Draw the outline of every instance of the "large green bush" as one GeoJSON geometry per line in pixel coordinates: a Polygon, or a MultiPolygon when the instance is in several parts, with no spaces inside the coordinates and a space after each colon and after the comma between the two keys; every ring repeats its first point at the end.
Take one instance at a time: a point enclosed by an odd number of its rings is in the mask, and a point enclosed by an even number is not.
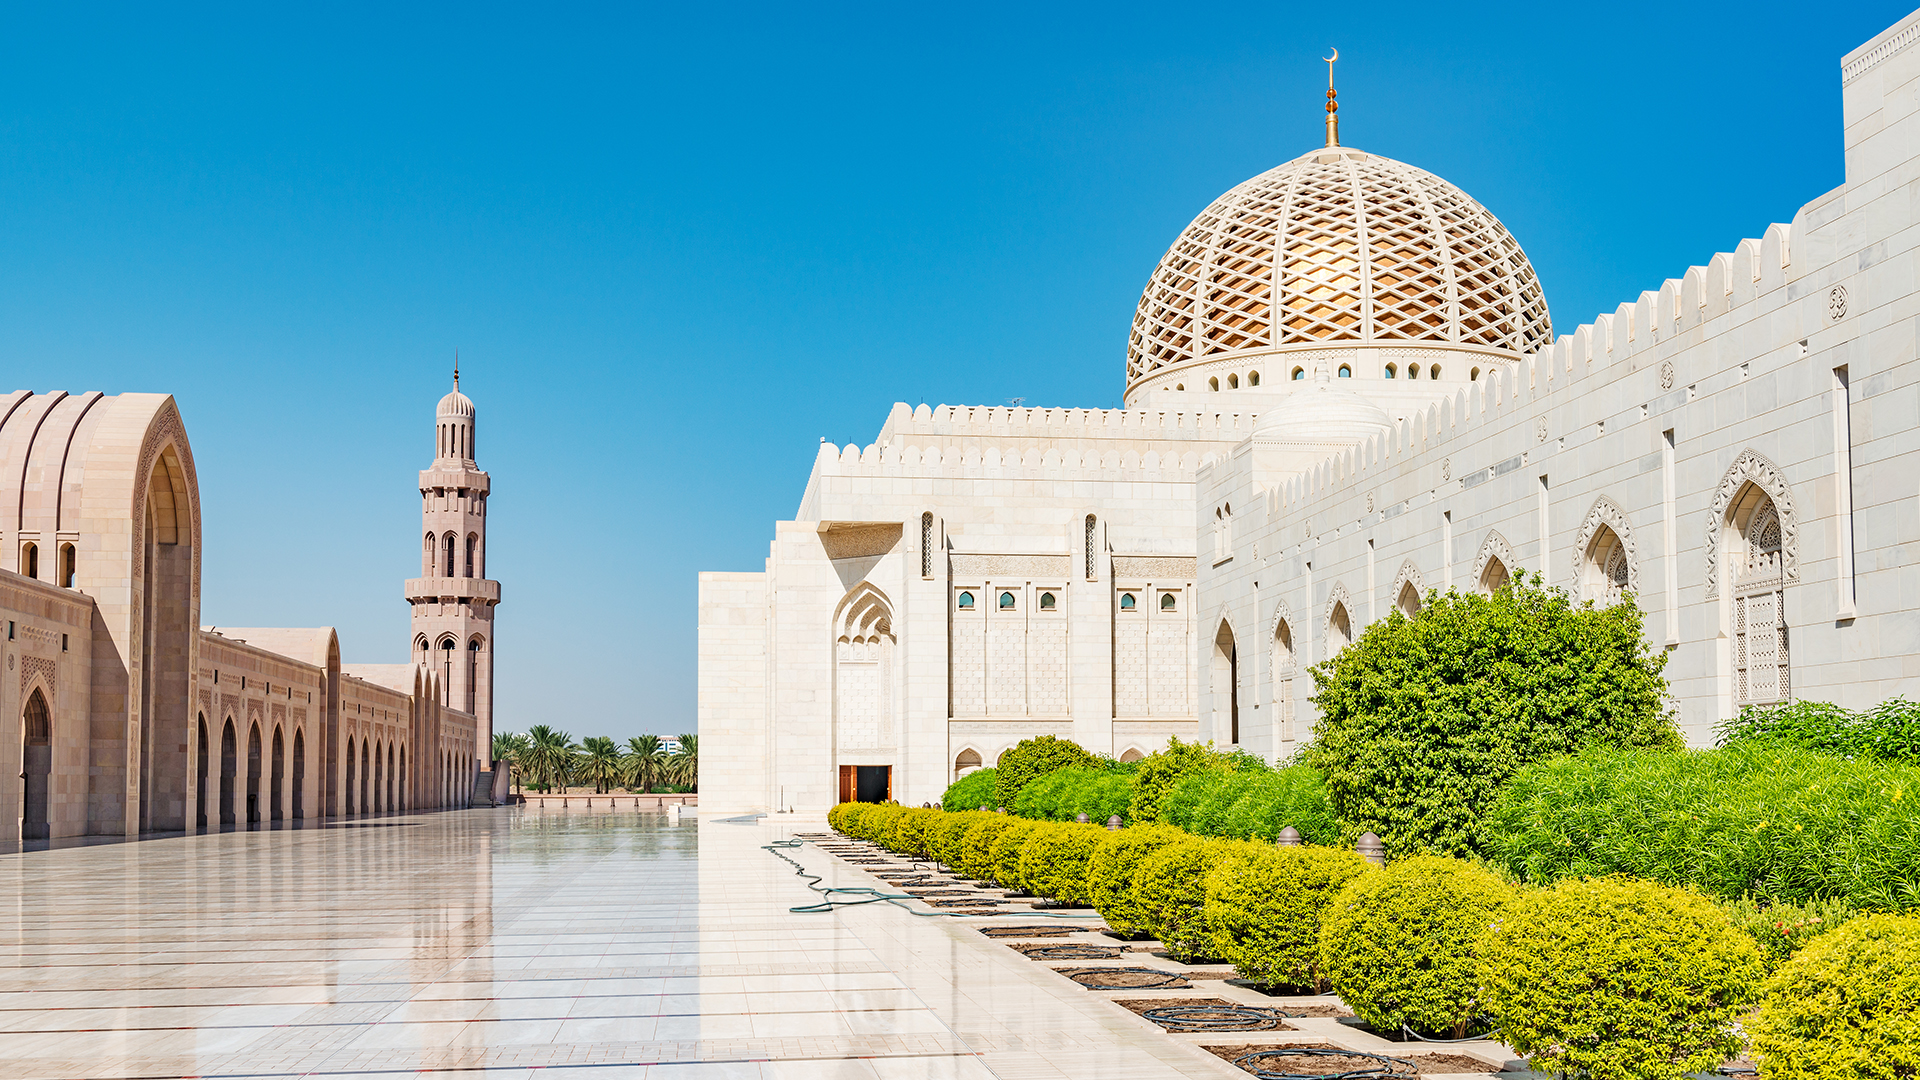
{"type": "Polygon", "coordinates": [[[1524,894],[1499,915],[1481,943],[1478,969],[1485,1007],[1501,1039],[1541,1071],[1596,1080],[1678,1080],[1690,1073],[1712,1069],[1742,1048],[1735,1020],[1756,996],[1763,967],[1758,947],[1712,902],[1696,892],[1622,878],[1563,882],[1524,894]]]}
{"type": "Polygon", "coordinates": [[[828,823],[830,828],[849,836],[854,835],[855,824],[858,818],[870,804],[854,802],[839,803],[828,811],[828,823]]]}
{"type": "Polygon", "coordinates": [[[1342,838],[1327,799],[1324,782],[1316,769],[1297,765],[1279,769],[1246,770],[1225,774],[1203,772],[1190,775],[1176,783],[1161,805],[1162,820],[1201,835],[1214,835],[1245,839],[1274,840],[1285,827],[1293,826],[1308,843],[1332,845],[1342,838]]]}
{"type": "Polygon", "coordinates": [[[1767,1080],[1907,1080],[1920,1075],[1920,917],[1878,915],[1857,919],[1807,945],[1768,980],[1757,1019],[1749,1025],[1754,1050],[1767,1080]]]}
{"type": "Polygon", "coordinates": [[[1131,775],[1105,766],[1070,766],[1039,777],[1025,785],[1009,810],[1023,817],[1042,820],[1073,821],[1078,813],[1087,813],[1090,822],[1104,824],[1110,816],[1119,815],[1125,822],[1131,791],[1131,775]]]}
{"type": "Polygon", "coordinates": [[[1159,939],[1173,958],[1189,963],[1214,958],[1211,938],[1205,916],[1206,876],[1220,861],[1259,845],[1218,839],[1189,837],[1159,848],[1141,860],[1132,877],[1133,893],[1154,936],[1159,939]]]}
{"type": "Polygon", "coordinates": [[[930,856],[950,869],[958,868],[963,855],[965,837],[970,829],[988,816],[978,811],[943,812],[927,830],[927,845],[930,856]]]}
{"type": "Polygon", "coordinates": [[[1422,1033],[1461,1036],[1484,1015],[1477,983],[1477,949],[1481,938],[1514,896],[1517,890],[1480,866],[1443,856],[1413,856],[1352,880],[1326,907],[1318,950],[1321,971],[1356,1015],[1383,1033],[1397,1034],[1403,1025],[1422,1033]]]}
{"type": "Polygon", "coordinates": [[[882,841],[890,851],[916,858],[929,857],[927,831],[944,815],[944,811],[927,808],[910,807],[903,810],[896,820],[891,836],[882,841]]]}
{"type": "Polygon", "coordinates": [[[1734,719],[1724,722],[1716,729],[1721,745],[1755,742],[1879,760],[1920,765],[1920,704],[1897,697],[1858,713],[1828,702],[1799,700],[1773,705],[1744,707],[1734,719]]]}
{"type": "Polygon", "coordinates": [[[1455,592],[1433,593],[1412,619],[1395,610],[1332,659],[1311,669],[1318,691],[1312,699],[1322,713],[1304,760],[1325,774],[1331,806],[1352,837],[1369,830],[1380,836],[1390,853],[1466,854],[1474,844],[1477,822],[1507,779],[1523,766],[1593,744],[1677,748],[1681,743],[1666,706],[1665,653],[1645,644],[1641,614],[1630,598],[1604,609],[1574,604],[1564,591],[1526,582],[1523,575],[1491,597],[1455,592]]]}
{"type": "Polygon", "coordinates": [[[1176,784],[1190,775],[1201,772],[1224,774],[1245,763],[1244,759],[1223,754],[1213,749],[1211,743],[1183,743],[1174,736],[1166,748],[1144,758],[1138,764],[1133,776],[1133,787],[1128,816],[1134,822],[1153,822],[1161,819],[1161,804],[1176,784]]]}
{"type": "Polygon", "coordinates": [[[981,815],[980,819],[968,828],[961,841],[957,870],[965,876],[979,881],[992,880],[994,872],[993,846],[1000,832],[1017,823],[1018,819],[1005,815],[989,812],[981,815]]]}
{"type": "Polygon", "coordinates": [[[1211,937],[1211,952],[1233,963],[1240,976],[1263,986],[1298,988],[1309,994],[1317,992],[1319,972],[1318,944],[1323,910],[1345,886],[1373,867],[1354,851],[1323,847],[1272,847],[1249,845],[1222,858],[1205,877],[1203,917],[1211,937]]]}
{"type": "Polygon", "coordinates": [[[1033,780],[1059,769],[1075,766],[1095,766],[1099,760],[1075,743],[1048,734],[1022,740],[1014,747],[1002,753],[995,767],[996,786],[994,807],[1013,810],[1022,789],[1033,780]]]}
{"type": "Polygon", "coordinates": [[[1863,909],[1902,909],[1920,904],[1920,768],[1746,742],[1723,749],[1667,754],[1598,749],[1529,767],[1512,780],[1484,821],[1485,854],[1532,883],[1621,873],[1673,885],[1690,885],[1724,900],[1748,896],[1773,903],[1837,898],[1863,909]]]}
{"type": "Polygon", "coordinates": [[[1142,860],[1163,846],[1189,838],[1188,834],[1174,827],[1150,823],[1131,827],[1108,834],[1089,858],[1087,875],[1091,901],[1111,931],[1124,937],[1138,937],[1152,934],[1150,915],[1139,903],[1133,889],[1133,877],[1142,860]]]}
{"type": "Polygon", "coordinates": [[[996,809],[995,797],[997,774],[994,768],[975,769],[948,787],[942,797],[941,806],[948,811],[977,811],[983,806],[989,809],[996,809]]]}
{"type": "Polygon", "coordinates": [[[991,852],[992,879],[1008,889],[1017,890],[1026,888],[1019,874],[1020,861],[1026,841],[1042,823],[1015,819],[1013,823],[999,832],[992,841],[991,852]]]}
{"type": "Polygon", "coordinates": [[[892,803],[870,804],[870,808],[855,819],[856,837],[885,847],[891,843],[895,825],[906,808],[892,803]]]}
{"type": "Polygon", "coordinates": [[[1087,867],[1091,855],[1110,834],[1102,827],[1089,824],[1060,823],[1042,825],[1029,837],[1021,857],[1019,872],[1023,887],[1037,896],[1049,897],[1063,904],[1084,905],[1090,902],[1087,867]]]}

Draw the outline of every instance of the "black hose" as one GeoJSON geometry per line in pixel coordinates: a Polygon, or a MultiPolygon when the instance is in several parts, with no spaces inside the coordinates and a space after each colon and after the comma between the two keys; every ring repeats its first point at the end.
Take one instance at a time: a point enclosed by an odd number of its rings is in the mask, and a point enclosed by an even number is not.
{"type": "Polygon", "coordinates": [[[875,889],[859,887],[824,887],[819,884],[823,878],[806,870],[804,866],[786,854],[783,849],[800,848],[806,841],[795,839],[774,842],[761,846],[794,866],[797,875],[807,879],[808,888],[823,895],[821,903],[789,907],[790,913],[826,913],[840,907],[855,906],[883,902],[889,903],[920,917],[933,917],[941,913],[915,911],[902,902],[914,899],[909,895],[884,893],[875,889]],[[852,900],[835,900],[835,894],[855,894],[865,898],[852,900]]]}
{"type": "Polygon", "coordinates": [[[1419,1067],[1410,1060],[1357,1051],[1316,1047],[1295,1047],[1277,1050],[1257,1051],[1235,1059],[1234,1064],[1262,1080],[1361,1080],[1416,1075],[1419,1067]],[[1380,1064],[1333,1073],[1293,1073],[1263,1069],[1252,1063],[1259,1059],[1284,1056],[1315,1057],[1347,1057],[1376,1061],[1380,1064]],[[1405,1066],[1405,1071],[1400,1071],[1399,1066],[1405,1066]]]}
{"type": "Polygon", "coordinates": [[[1071,980],[1090,990],[1128,990],[1141,989],[1184,988],[1189,984],[1182,974],[1148,967],[1119,967],[1115,968],[1090,968],[1062,972],[1071,980]],[[1148,984],[1128,983],[1110,985],[1088,980],[1102,976],[1118,975],[1123,973],[1146,974],[1159,977],[1160,981],[1148,984]]]}
{"type": "Polygon", "coordinates": [[[1030,959],[1048,961],[1093,959],[1116,959],[1122,955],[1122,949],[1077,943],[1063,945],[1033,947],[1020,950],[1030,959]]]}
{"type": "Polygon", "coordinates": [[[1142,1017],[1174,1032],[1214,1032],[1272,1030],[1280,1029],[1283,1014],[1270,1009],[1239,1006],[1182,1006],[1146,1009],[1141,1013],[1142,1017]]]}

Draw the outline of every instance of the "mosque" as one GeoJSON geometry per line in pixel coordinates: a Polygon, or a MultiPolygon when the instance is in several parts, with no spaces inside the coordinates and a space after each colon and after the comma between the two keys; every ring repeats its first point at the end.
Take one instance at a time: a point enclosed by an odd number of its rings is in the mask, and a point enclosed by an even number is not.
{"type": "MultiPolygon", "coordinates": [[[[1806,697],[1859,707],[1920,689],[1920,363],[1920,201],[1920,11],[1841,60],[1846,182],[1780,223],[1593,320],[1556,335],[1541,284],[1515,236],[1466,192],[1425,170],[1340,143],[1331,88],[1325,144],[1240,184],[1200,211],[1148,277],[1129,333],[1122,409],[895,405],[870,445],[822,445],[793,520],[776,522],[763,570],[700,575],[698,716],[706,753],[702,801],[714,810],[817,809],[850,799],[937,800],[947,784],[1026,737],[1050,733],[1128,760],[1181,736],[1283,759],[1312,734],[1309,669],[1394,609],[1415,612],[1430,589],[1494,590],[1524,568],[1599,604],[1631,592],[1645,613],[1649,648],[1666,650],[1674,709],[1690,743],[1711,744],[1714,725],[1746,705],[1806,697]]],[[[1687,183],[1738,184],[1736,168],[1687,183]]]]}
{"type": "Polygon", "coordinates": [[[456,369],[453,390],[437,406],[434,461],[419,475],[425,533],[421,577],[404,583],[414,628],[408,664],[344,665],[333,628],[277,629],[200,626],[201,504],[191,447],[177,403],[168,394],[13,393],[0,399],[0,613],[5,629],[5,671],[0,673],[0,744],[20,756],[0,776],[0,845],[212,829],[269,827],[327,817],[491,803],[504,794],[505,773],[490,770],[494,610],[500,585],[484,575],[488,476],[475,462],[475,405],[459,391],[456,369]]]}

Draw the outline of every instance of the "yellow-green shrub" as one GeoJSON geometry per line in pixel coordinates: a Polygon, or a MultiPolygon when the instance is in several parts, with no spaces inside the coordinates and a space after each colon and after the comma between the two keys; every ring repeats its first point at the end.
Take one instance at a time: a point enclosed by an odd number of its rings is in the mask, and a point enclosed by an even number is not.
{"type": "Polygon", "coordinates": [[[981,815],[981,819],[968,829],[961,843],[959,869],[965,876],[977,880],[990,880],[993,876],[992,845],[1000,833],[1020,820],[989,811],[981,815]]]}
{"type": "Polygon", "coordinates": [[[1170,826],[1155,824],[1139,824],[1109,834],[1095,850],[1088,863],[1088,881],[1091,902],[1113,932],[1126,937],[1146,936],[1152,933],[1150,917],[1140,905],[1134,891],[1133,877],[1141,861],[1163,846],[1188,838],[1188,834],[1170,826]]]}
{"type": "Polygon", "coordinates": [[[1019,865],[1026,841],[1038,827],[1039,823],[1015,819],[1013,824],[1004,829],[994,838],[991,849],[992,879],[1008,889],[1018,890],[1024,888],[1019,876],[1019,865]]]}
{"type": "Polygon", "coordinates": [[[1567,881],[1523,894],[1496,917],[1479,950],[1479,975],[1485,1009],[1500,1037],[1539,1071],[1604,1080],[1674,1080],[1716,1067],[1743,1046],[1734,1020],[1756,996],[1763,969],[1758,947],[1716,904],[1693,890],[1618,877],[1567,881]]]}
{"type": "Polygon", "coordinates": [[[1205,877],[1203,915],[1211,937],[1211,953],[1231,962],[1242,977],[1262,985],[1304,988],[1311,994],[1317,987],[1319,975],[1318,945],[1323,911],[1345,886],[1373,867],[1354,851],[1324,847],[1270,847],[1255,845],[1224,857],[1205,877]]]}
{"type": "Polygon", "coordinates": [[[1026,844],[1019,869],[1024,888],[1038,896],[1049,897],[1061,903],[1079,905],[1088,903],[1087,863],[1093,852],[1109,834],[1102,826],[1064,823],[1043,826],[1035,831],[1026,844]]]}
{"type": "Polygon", "coordinates": [[[846,836],[858,836],[859,822],[863,815],[871,808],[871,804],[855,802],[839,803],[829,811],[828,818],[830,827],[846,836]]]}
{"type": "Polygon", "coordinates": [[[891,842],[893,830],[905,808],[895,804],[872,804],[869,810],[858,818],[859,837],[884,847],[891,842]]]}
{"type": "Polygon", "coordinates": [[[904,809],[896,821],[887,846],[896,853],[917,858],[926,857],[926,831],[943,812],[927,808],[910,808],[904,809]]]}
{"type": "Polygon", "coordinates": [[[943,813],[929,828],[927,834],[927,846],[930,856],[951,869],[958,866],[961,856],[961,846],[967,831],[985,817],[978,811],[943,813]]]}
{"type": "Polygon", "coordinates": [[[1250,842],[1190,837],[1159,848],[1140,862],[1132,880],[1135,894],[1155,935],[1173,957],[1185,962],[1211,958],[1211,942],[1203,911],[1206,875],[1225,858],[1264,846],[1250,842]]]}
{"type": "Polygon", "coordinates": [[[1890,1080],[1920,1076],[1920,917],[1883,914],[1855,919],[1807,944],[1766,982],[1758,1019],[1750,1025],[1753,1048],[1767,1080],[1890,1080]]]}
{"type": "Polygon", "coordinates": [[[1358,1016],[1381,1032],[1397,1034],[1403,1024],[1420,1032],[1461,1035],[1483,1012],[1477,989],[1477,945],[1497,915],[1513,900],[1515,888],[1480,866],[1444,856],[1414,856],[1354,879],[1330,902],[1323,917],[1319,948],[1321,972],[1358,1016]]]}

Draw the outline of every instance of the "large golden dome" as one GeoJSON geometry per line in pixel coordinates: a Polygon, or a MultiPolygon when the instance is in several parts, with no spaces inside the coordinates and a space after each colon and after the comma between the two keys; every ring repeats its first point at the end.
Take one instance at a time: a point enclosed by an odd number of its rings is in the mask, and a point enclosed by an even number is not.
{"type": "MultiPolygon", "coordinates": [[[[1176,388],[1168,373],[1242,367],[1264,355],[1343,346],[1418,345],[1516,359],[1552,342],[1548,309],[1537,276],[1517,241],[1493,215],[1459,188],[1419,168],[1347,147],[1326,147],[1297,158],[1232,188],[1194,219],[1164,256],[1142,294],[1129,340],[1127,394],[1149,387],[1176,388]]],[[[1287,378],[1285,361],[1275,361],[1268,382],[1287,378]]]]}

